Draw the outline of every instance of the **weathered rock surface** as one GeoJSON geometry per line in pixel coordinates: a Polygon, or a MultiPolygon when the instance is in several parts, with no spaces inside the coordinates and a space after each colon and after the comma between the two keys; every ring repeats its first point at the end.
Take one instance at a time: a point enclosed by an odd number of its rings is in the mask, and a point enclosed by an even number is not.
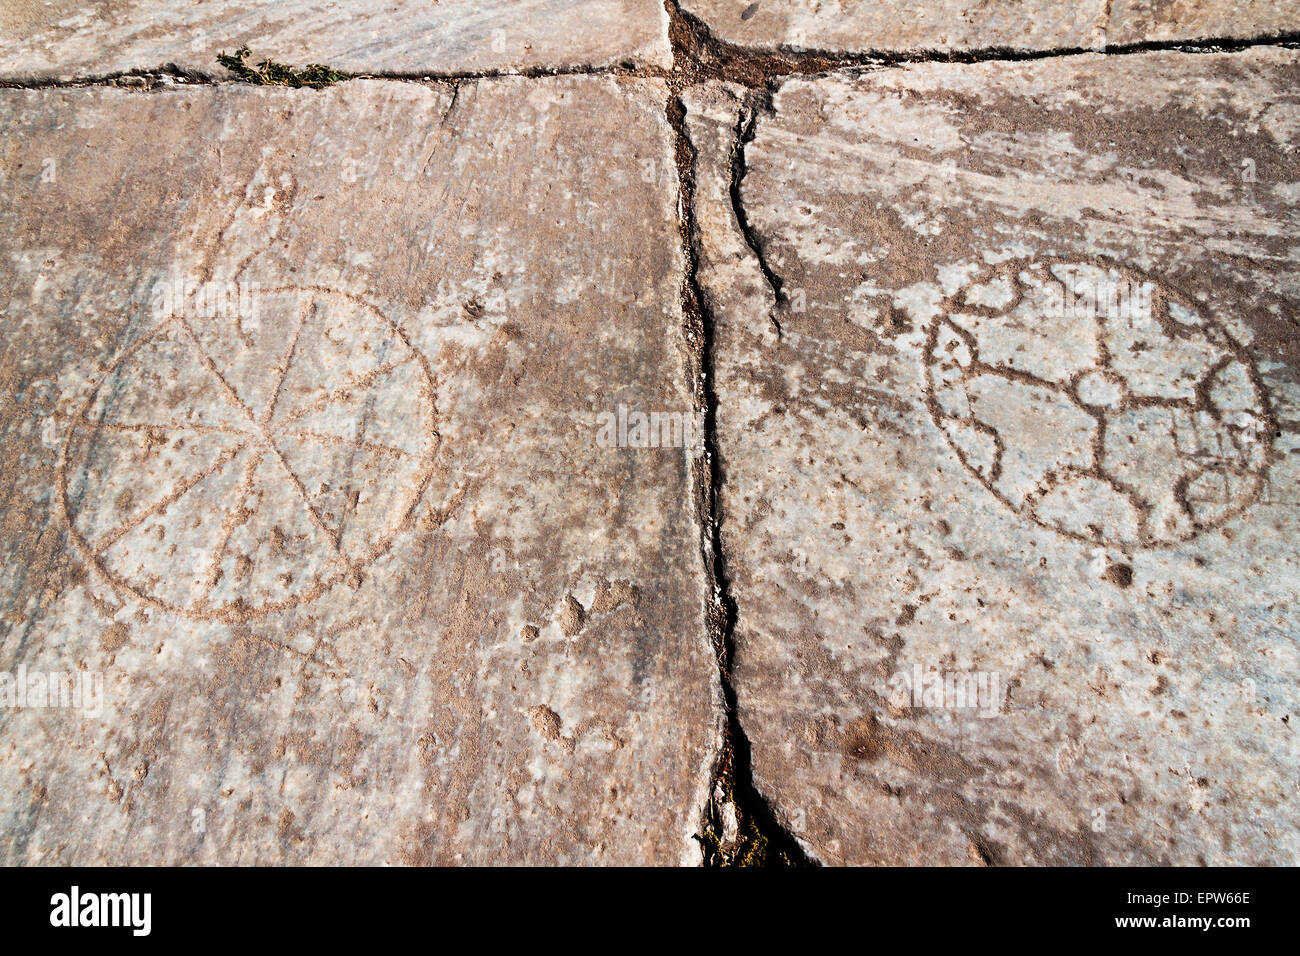
{"type": "Polygon", "coordinates": [[[1246,38],[1266,37],[1300,30],[1300,10],[1288,0],[1248,0],[1244,2],[1228,2],[1224,0],[1201,0],[1189,3],[1182,0],[1110,0],[1110,17],[1105,26],[1107,43],[1114,44],[1192,40],[1225,37],[1246,38]]]}
{"type": "Polygon", "coordinates": [[[406,0],[382,4],[359,0],[280,0],[252,5],[232,0],[206,0],[185,4],[159,0],[114,0],[92,4],[83,0],[18,0],[0,9],[0,77],[63,79],[172,65],[213,75],[225,75],[215,56],[248,44],[255,60],[268,59],[300,66],[315,61],[349,72],[473,72],[612,65],[620,62],[665,66],[671,63],[665,13],[661,0],[406,0]]]}
{"type": "Polygon", "coordinates": [[[103,675],[103,694],[79,707],[0,707],[0,857],[7,863],[698,862],[695,833],[718,744],[716,669],[701,623],[705,598],[686,449],[600,446],[598,413],[625,406],[688,413],[678,293],[682,273],[672,149],[661,82],[581,77],[468,82],[452,87],[358,80],[317,93],[226,85],[137,95],[109,89],[0,91],[0,329],[0,671],[28,675],[103,675]]]}
{"type": "Polygon", "coordinates": [[[1287,0],[1249,0],[1243,3],[1184,3],[1173,0],[1112,0],[1090,4],[1068,4],[1042,0],[981,0],[977,3],[921,2],[914,0],[868,0],[852,4],[790,0],[681,0],[682,9],[704,23],[717,38],[745,46],[768,49],[784,46],[800,50],[906,52],[1005,48],[1019,50],[1086,49],[1118,44],[1226,37],[1252,38],[1300,29],[1300,11],[1287,0]]]}
{"type": "Polygon", "coordinates": [[[1295,243],[1300,230],[1300,54],[1258,48],[1238,55],[1149,54],[965,66],[928,65],[785,82],[734,167],[731,148],[746,126],[737,91],[715,85],[688,95],[688,125],[696,148],[702,279],[717,327],[718,438],[725,473],[723,542],[737,615],[735,677],[740,720],[752,744],[755,784],[810,853],[828,863],[1292,863],[1298,859],[1296,688],[1300,682],[1300,276],[1295,243]]]}

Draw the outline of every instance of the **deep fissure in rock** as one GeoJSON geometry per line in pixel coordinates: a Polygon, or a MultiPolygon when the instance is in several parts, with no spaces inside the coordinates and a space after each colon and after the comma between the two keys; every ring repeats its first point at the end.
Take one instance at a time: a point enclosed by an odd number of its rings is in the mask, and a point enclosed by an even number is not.
{"type": "MultiPolygon", "coordinates": [[[[664,114],[673,132],[680,201],[679,228],[685,267],[680,291],[687,367],[695,406],[703,420],[703,450],[692,465],[701,552],[709,594],[705,623],[717,663],[724,713],[723,742],[697,840],[706,866],[761,865],[817,865],[779,822],[753,781],[750,743],[740,723],[732,673],[738,608],[731,589],[722,542],[722,492],[725,475],[718,445],[715,370],[715,318],[699,279],[699,233],[694,210],[696,153],[687,130],[681,94],[690,87],[711,81],[740,85],[749,91],[733,128],[729,189],[733,217],[773,296],[769,317],[778,336],[783,332],[777,314],[788,304],[781,279],[768,263],[760,237],[750,223],[741,197],[746,145],[753,140],[759,116],[771,110],[772,97],[783,78],[842,70],[870,71],[927,62],[970,64],[1000,61],[1027,61],[1088,54],[1125,55],[1166,51],[1192,54],[1234,52],[1261,45],[1300,48],[1300,31],[1239,39],[1143,42],[1105,47],[1032,50],[992,47],[964,51],[842,52],[781,48],[766,50],[743,47],[716,38],[703,22],[680,9],[677,0],[665,0],[673,60],[671,70],[626,62],[605,66],[565,66],[454,72],[369,72],[342,74],[321,86],[357,78],[452,84],[458,94],[460,81],[507,77],[540,78],[570,75],[606,75],[665,80],[669,90],[664,114]]],[[[110,86],[145,92],[181,85],[218,85],[248,83],[248,77],[225,77],[168,64],[156,69],[137,69],[68,80],[0,80],[0,88],[50,89],[110,86]]]]}
{"type": "MultiPolygon", "coordinates": [[[[688,87],[732,71],[719,71],[704,57],[708,37],[685,20],[673,0],[666,0],[674,56],[665,115],[675,134],[675,154],[680,190],[680,229],[685,266],[681,294],[688,369],[696,408],[703,420],[704,447],[693,465],[701,551],[709,593],[706,625],[717,662],[724,714],[723,743],[712,781],[701,831],[697,836],[705,866],[795,866],[812,864],[794,837],[781,826],[753,782],[750,745],[738,717],[738,704],[732,676],[737,605],[731,591],[722,544],[721,494],[724,477],[717,432],[718,398],[715,385],[715,322],[708,298],[699,282],[699,227],[694,213],[696,153],[685,124],[685,108],[679,96],[688,87]]],[[[752,132],[757,110],[743,106],[732,142],[731,196],[733,204],[739,206],[739,183],[743,173],[743,146],[752,132]]],[[[779,279],[767,269],[757,249],[757,240],[738,213],[747,242],[759,258],[778,305],[783,300],[779,279]]],[[[762,85],[766,87],[772,76],[762,73],[762,85]]]]}
{"type": "MultiPolygon", "coordinates": [[[[1016,62],[1090,54],[1116,56],[1154,52],[1213,53],[1237,52],[1260,45],[1300,48],[1300,31],[1285,31],[1242,38],[1214,38],[1133,42],[1099,47],[1059,47],[1037,51],[998,46],[961,50],[862,51],[852,52],[793,48],[785,44],[769,50],[741,46],[716,38],[701,20],[681,10],[676,0],[664,0],[669,17],[669,37],[675,58],[672,70],[625,61],[607,65],[566,65],[455,71],[365,71],[346,74],[347,79],[376,79],[407,82],[445,82],[509,77],[538,78],[572,75],[608,75],[667,79],[676,90],[709,80],[735,83],[754,89],[769,89],[773,80],[792,75],[813,75],[835,70],[871,70],[918,63],[939,62],[968,64],[1005,61],[1016,62]]],[[[68,79],[36,78],[0,78],[0,88],[48,89],[114,86],[149,91],[174,85],[214,85],[246,83],[246,79],[166,63],[153,68],[144,67],[68,79]]],[[[328,71],[329,65],[315,64],[328,71]]]]}

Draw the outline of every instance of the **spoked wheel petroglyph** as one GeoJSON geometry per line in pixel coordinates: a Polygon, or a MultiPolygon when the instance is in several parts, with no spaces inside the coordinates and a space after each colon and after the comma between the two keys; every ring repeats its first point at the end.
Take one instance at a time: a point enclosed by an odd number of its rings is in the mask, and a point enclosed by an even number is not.
{"type": "Polygon", "coordinates": [[[1166,546],[1190,539],[1239,515],[1259,497],[1266,480],[1276,431],[1267,394],[1251,356],[1224,328],[1174,291],[1127,268],[1038,259],[1008,262],[986,271],[946,300],[929,331],[926,349],[928,405],[932,416],[965,467],[1006,506],[1039,524],[1076,539],[1125,548],[1166,546]]]}
{"type": "Polygon", "coordinates": [[[312,600],[339,583],[356,584],[409,521],[432,474],[439,441],[434,377],[427,360],[383,314],[360,298],[322,288],[287,287],[261,292],[258,321],[172,315],[118,354],[95,385],[69,428],[59,464],[59,493],[72,539],[88,563],[113,586],[151,605],[199,619],[257,616],[312,600]]]}

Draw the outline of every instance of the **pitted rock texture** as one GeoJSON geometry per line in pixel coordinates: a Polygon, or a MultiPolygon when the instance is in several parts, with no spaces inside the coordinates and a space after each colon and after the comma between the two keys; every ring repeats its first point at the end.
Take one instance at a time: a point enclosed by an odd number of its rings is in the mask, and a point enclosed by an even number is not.
{"type": "Polygon", "coordinates": [[[1214,0],[1107,0],[1109,18],[1104,26],[1107,41],[1112,44],[1127,44],[1220,38],[1252,38],[1294,33],[1300,29],[1300,11],[1287,0],[1249,0],[1233,3],[1214,0]]]}
{"type": "Polygon", "coordinates": [[[454,86],[356,80],[318,93],[228,85],[134,95],[113,89],[0,91],[1,309],[0,672],[103,675],[101,706],[0,709],[0,857],[9,863],[698,863],[696,833],[719,744],[716,667],[703,625],[704,584],[687,449],[602,447],[596,440],[601,412],[626,406],[689,412],[678,297],[682,274],[672,150],[662,82],[579,77],[466,81],[454,86]]]}
{"type": "Polygon", "coordinates": [[[1175,292],[1130,270],[1033,258],[1005,261],[970,281],[942,304],[926,338],[927,400],[932,416],[965,466],[1010,509],[1067,536],[1125,547],[1150,547],[1179,542],[1232,519],[1258,500],[1267,479],[1275,430],[1268,394],[1249,351],[1175,292]]]}
{"type": "Polygon", "coordinates": [[[400,328],[364,299],[319,288],[256,290],[256,315],[185,314],[186,310],[162,310],[156,327],[137,337],[114,358],[71,421],[59,467],[59,499],[71,537],[87,562],[117,589],[161,610],[197,618],[248,619],[307,602],[342,580],[357,581],[404,527],[433,474],[440,442],[436,408],[437,386],[428,361],[400,328]]]}
{"type": "Polygon", "coordinates": [[[0,11],[0,78],[73,78],[174,65],[218,77],[226,74],[216,63],[217,54],[249,45],[254,61],[268,59],[301,67],[312,61],[350,72],[391,73],[455,73],[608,66],[620,63],[667,66],[672,62],[666,35],[666,13],[660,0],[404,0],[380,5],[364,0],[281,0],[251,4],[224,0],[205,0],[184,4],[160,0],[115,0],[93,3],[82,0],[17,0],[0,11]]]}
{"type": "Polygon", "coordinates": [[[1294,797],[1300,596],[1300,277],[1293,250],[1300,223],[1300,54],[1263,48],[1234,55],[1139,54],[969,66],[931,65],[785,81],[769,104],[721,84],[689,93],[687,121],[696,153],[699,274],[714,321],[726,563],[737,614],[733,687],[752,750],[755,785],[810,854],[827,863],[960,864],[1295,863],[1300,853],[1300,818],[1294,797]],[[750,109],[759,113],[738,161],[731,160],[750,109]]]}
{"type": "Polygon", "coordinates": [[[1096,49],[1116,45],[1208,39],[1265,37],[1300,30],[1300,12],[1287,0],[1249,0],[1243,3],[1216,2],[1188,3],[1171,0],[1104,0],[1083,4],[1054,3],[1049,0],[979,0],[975,3],[919,2],[912,0],[866,0],[850,3],[819,0],[681,0],[682,9],[699,20],[719,39],[752,48],[860,52],[918,53],[990,49],[1025,51],[1096,49]]]}

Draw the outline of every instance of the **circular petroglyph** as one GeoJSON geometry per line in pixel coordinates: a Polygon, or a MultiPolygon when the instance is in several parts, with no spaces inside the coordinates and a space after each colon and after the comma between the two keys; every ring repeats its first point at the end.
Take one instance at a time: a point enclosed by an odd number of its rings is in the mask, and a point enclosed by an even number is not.
{"type": "Polygon", "coordinates": [[[1225,329],[1170,289],[1129,269],[1049,260],[1018,260],[988,270],[947,299],[929,332],[926,348],[928,405],[935,421],[966,468],[1005,505],[1041,525],[1076,539],[1126,548],[1163,546],[1185,541],[1240,514],[1259,496],[1265,482],[1275,431],[1268,398],[1250,355],[1225,329]]]}
{"type": "Polygon", "coordinates": [[[252,316],[173,314],[119,353],[95,384],[68,430],[59,465],[60,496],[71,536],[84,557],[112,586],[155,606],[196,618],[253,617],[312,600],[339,582],[356,583],[409,521],[432,473],[438,445],[434,380],[428,363],[393,323],[363,299],[326,289],[293,287],[261,291],[252,316]]]}

